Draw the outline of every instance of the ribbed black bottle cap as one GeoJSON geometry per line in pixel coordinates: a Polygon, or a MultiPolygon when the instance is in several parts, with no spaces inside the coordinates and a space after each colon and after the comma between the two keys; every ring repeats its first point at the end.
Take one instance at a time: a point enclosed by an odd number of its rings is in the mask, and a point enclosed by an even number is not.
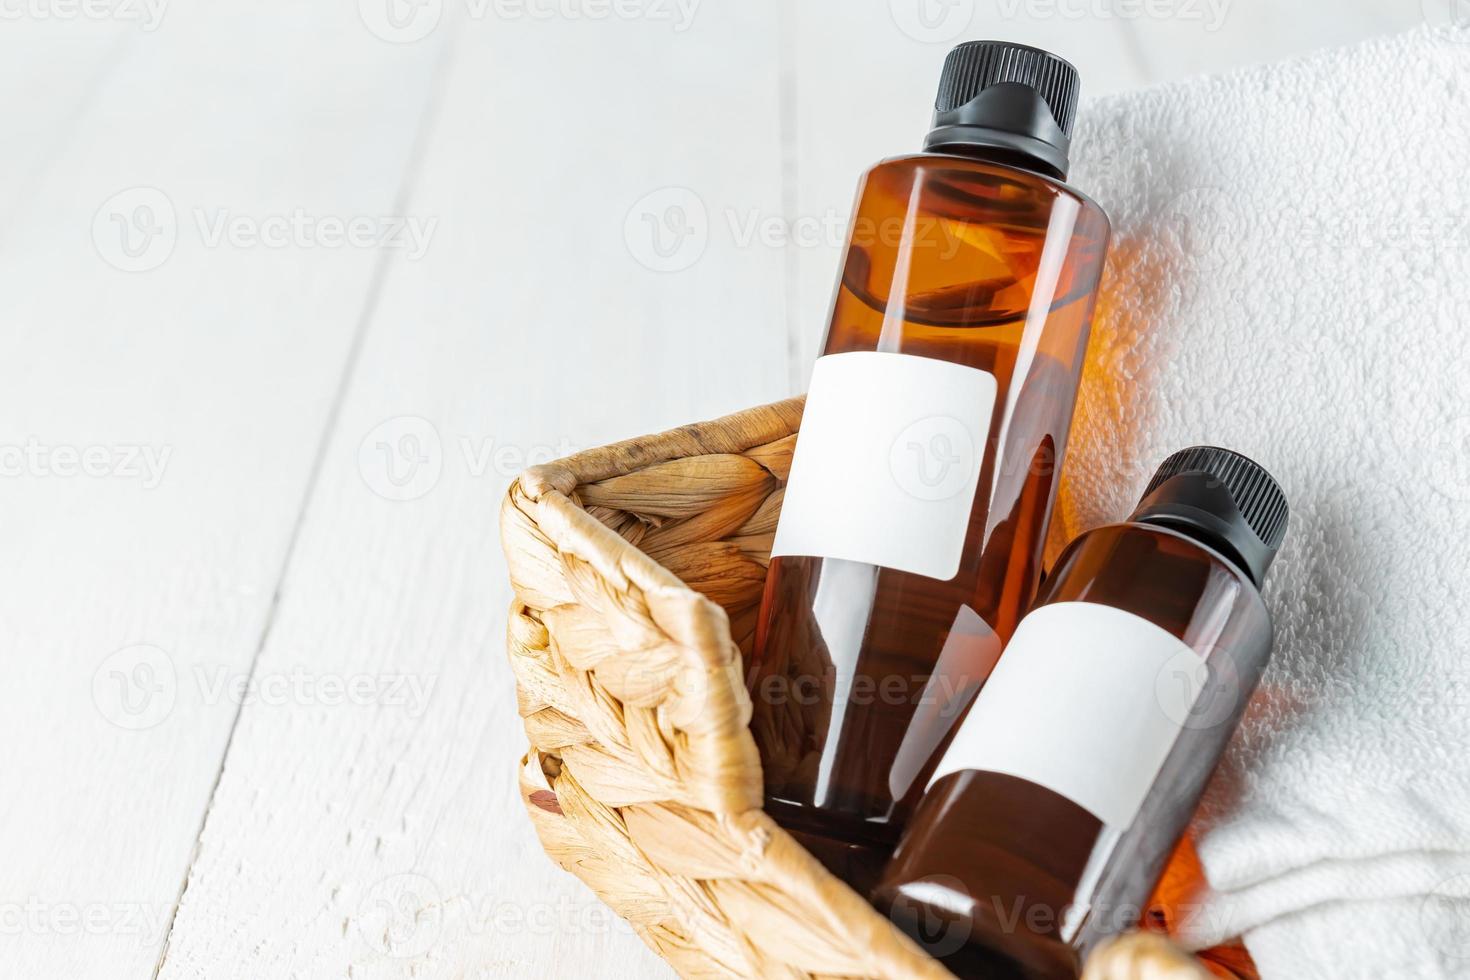
{"type": "Polygon", "coordinates": [[[925,149],[949,152],[986,152],[1063,177],[1067,173],[1070,139],[1080,90],[1079,74],[1071,64],[1050,52],[1023,45],[997,41],[975,41],[959,45],[947,56],[940,82],[933,125],[925,149]]]}
{"type": "Polygon", "coordinates": [[[1216,447],[1199,446],[1176,452],[1163,462],[1148,485],[1131,520],[1168,526],[1188,533],[1238,562],[1259,587],[1285,536],[1289,514],[1287,499],[1278,484],[1263,467],[1239,453],[1216,447]]]}

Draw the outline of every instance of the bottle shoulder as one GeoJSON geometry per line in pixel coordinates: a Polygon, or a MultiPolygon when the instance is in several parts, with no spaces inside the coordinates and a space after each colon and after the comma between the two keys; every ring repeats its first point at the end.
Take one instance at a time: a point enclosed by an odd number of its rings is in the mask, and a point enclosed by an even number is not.
{"type": "Polygon", "coordinates": [[[1272,622],[1264,598],[1248,574],[1232,559],[1187,534],[1162,526],[1131,521],[1098,526],[1075,539],[1060,555],[1046,580],[1035,605],[1074,601],[1098,602],[1141,614],[1186,640],[1202,626],[1217,627],[1223,614],[1251,634],[1265,637],[1268,648],[1272,622]]]}
{"type": "Polygon", "coordinates": [[[1040,172],[966,155],[930,152],[915,152],[884,158],[868,169],[868,176],[881,171],[911,171],[926,168],[939,168],[947,170],[960,170],[976,174],[990,174],[1003,179],[1045,188],[1058,195],[1070,198],[1101,222],[1106,231],[1111,231],[1111,222],[1106,212],[1097,201],[1071,184],[1040,172]]]}
{"type": "Polygon", "coordinates": [[[1248,574],[1236,560],[1185,532],[1160,524],[1131,521],[1120,521],[1097,526],[1081,534],[1068,545],[1056,563],[1058,569],[1063,565],[1067,554],[1089,542],[1101,543],[1109,539],[1117,539],[1125,537],[1152,538],[1164,545],[1161,549],[1172,553],[1196,555],[1198,562],[1209,565],[1237,580],[1251,592],[1259,595],[1259,591],[1248,574]]]}

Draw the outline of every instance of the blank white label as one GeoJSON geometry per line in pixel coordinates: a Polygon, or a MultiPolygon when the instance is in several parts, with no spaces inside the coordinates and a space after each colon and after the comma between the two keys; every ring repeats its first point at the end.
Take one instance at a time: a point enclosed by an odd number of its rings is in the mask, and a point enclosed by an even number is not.
{"type": "Polygon", "coordinates": [[[934,359],[894,353],[852,352],[825,356],[816,361],[772,552],[773,556],[811,556],[849,560],[947,580],[957,575],[996,398],[996,378],[981,370],[934,359]]]}
{"type": "Polygon", "coordinates": [[[1040,606],[1021,622],[929,783],[964,769],[1008,774],[1052,790],[1088,810],[1106,825],[1121,830],[1131,825],[1206,683],[1207,669],[1202,658],[1178,638],[1143,618],[1113,607],[1081,601],[1040,606]]]}

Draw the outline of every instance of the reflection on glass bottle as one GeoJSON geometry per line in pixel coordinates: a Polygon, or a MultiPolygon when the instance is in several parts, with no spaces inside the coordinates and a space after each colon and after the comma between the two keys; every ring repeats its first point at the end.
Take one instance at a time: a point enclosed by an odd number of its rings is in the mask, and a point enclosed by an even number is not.
{"type": "Polygon", "coordinates": [[[822,358],[817,361],[769,572],[750,679],[770,813],[788,827],[845,841],[891,847],[939,751],[977,692],[1033,594],[1110,232],[1099,206],[1062,182],[1077,85],[1075,72],[1056,56],[1020,46],[981,42],[956,48],[947,63],[927,153],[882,161],[862,181],[822,358]]]}
{"type": "Polygon", "coordinates": [[[1273,629],[1259,587],[1285,535],[1288,504],[1273,479],[1249,459],[1225,450],[1196,446],[1166,460],[1128,522],[1093,529],[1070,544],[943,757],[892,860],[872,894],[876,904],[920,939],[935,908],[950,916],[965,942],[939,953],[959,976],[1011,975],[1031,980],[1074,980],[1087,956],[1104,940],[1135,926],[1267,664],[1273,629]],[[996,973],[996,959],[1010,964],[996,973]]]}

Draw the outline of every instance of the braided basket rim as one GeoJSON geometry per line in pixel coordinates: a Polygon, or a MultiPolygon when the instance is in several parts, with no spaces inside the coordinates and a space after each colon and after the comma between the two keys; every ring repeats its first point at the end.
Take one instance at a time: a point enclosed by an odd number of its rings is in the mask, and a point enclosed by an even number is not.
{"type": "MultiPolygon", "coordinates": [[[[644,942],[686,976],[756,976],[754,961],[769,971],[773,964],[738,934],[728,946],[747,955],[743,969],[702,950],[698,941],[712,939],[705,909],[690,910],[690,890],[698,881],[663,868],[654,830],[664,820],[706,813],[739,853],[738,866],[747,881],[775,891],[795,908],[819,912],[828,943],[841,942],[866,976],[940,978],[952,976],[867,901],[833,875],[762,811],[761,763],[748,727],[751,708],[743,681],[742,660],[726,611],[586,510],[577,498],[577,488],[691,456],[741,453],[787,438],[798,431],[804,399],[799,397],[652,435],[622,441],[528,469],[513,481],[501,504],[501,534],[514,592],[506,639],[512,667],[528,657],[547,629],[528,614],[532,605],[560,597],[537,595],[535,583],[546,572],[524,551],[522,535],[539,536],[561,562],[584,561],[605,581],[621,583],[649,598],[649,612],[690,661],[684,665],[709,679],[700,726],[689,732],[689,744],[712,772],[731,778],[699,781],[656,803],[603,804],[580,783],[578,758],[539,748],[526,716],[531,750],[522,760],[519,777],[521,795],[549,857],[587,882],[610,906],[630,920],[644,942]],[[665,918],[647,915],[648,896],[630,901],[591,870],[595,860],[574,857],[602,842],[587,841],[565,808],[602,806],[620,814],[630,849],[622,857],[650,867],[667,901],[665,918]],[[681,614],[658,619],[669,608],[681,614]]],[[[1156,935],[1135,934],[1100,951],[1089,962],[1086,977],[1191,978],[1208,976],[1196,962],[1156,935]],[[1124,973],[1109,968],[1104,961],[1126,966],[1124,973]]],[[[826,974],[789,963],[778,964],[793,978],[826,974]]],[[[517,673],[517,690],[524,696],[523,676],[517,673]]]]}

